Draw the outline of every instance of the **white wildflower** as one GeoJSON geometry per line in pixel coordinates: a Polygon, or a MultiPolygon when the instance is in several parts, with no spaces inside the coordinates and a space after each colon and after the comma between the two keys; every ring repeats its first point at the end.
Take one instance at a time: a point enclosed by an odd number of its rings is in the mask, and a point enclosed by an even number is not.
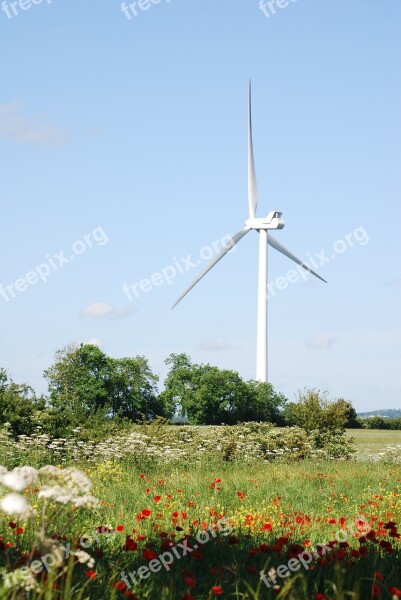
{"type": "Polygon", "coordinates": [[[14,493],[8,493],[1,499],[0,503],[0,507],[3,512],[9,515],[16,514],[24,514],[29,509],[28,504],[25,498],[18,494],[14,493]]]}
{"type": "Polygon", "coordinates": [[[0,482],[6,487],[14,491],[19,492],[25,489],[26,486],[24,478],[14,471],[1,474],[0,482]]]}

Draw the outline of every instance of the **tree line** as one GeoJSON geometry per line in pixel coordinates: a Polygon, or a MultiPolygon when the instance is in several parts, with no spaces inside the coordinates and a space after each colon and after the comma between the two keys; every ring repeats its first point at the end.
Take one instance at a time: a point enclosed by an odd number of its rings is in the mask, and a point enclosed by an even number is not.
{"type": "Polygon", "coordinates": [[[38,396],[30,385],[15,383],[4,369],[0,369],[0,425],[6,424],[12,435],[29,435],[40,429],[54,436],[66,435],[78,427],[90,427],[102,431],[107,430],[112,425],[122,427],[141,420],[151,421],[158,417],[181,420],[198,425],[232,425],[248,421],[269,422],[278,425],[297,425],[309,430],[318,429],[330,429],[359,426],[356,413],[351,403],[343,399],[329,400],[328,395],[317,390],[306,390],[299,392],[295,402],[291,402],[281,393],[276,391],[270,383],[243,380],[237,372],[206,364],[194,364],[187,354],[171,354],[165,361],[169,369],[161,392],[158,391],[158,377],[152,371],[145,356],[114,358],[107,355],[95,345],[82,344],[78,346],[68,346],[56,352],[53,364],[43,373],[48,385],[48,394],[38,396]]]}

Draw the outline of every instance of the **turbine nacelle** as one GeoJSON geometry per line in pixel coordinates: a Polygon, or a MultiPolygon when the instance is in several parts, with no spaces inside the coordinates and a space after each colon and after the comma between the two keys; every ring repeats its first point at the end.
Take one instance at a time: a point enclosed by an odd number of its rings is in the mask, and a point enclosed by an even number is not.
{"type": "Polygon", "coordinates": [[[272,230],[270,229],[278,230],[283,229],[285,223],[282,218],[282,212],[272,211],[264,218],[255,218],[257,217],[249,218],[245,223],[245,225],[250,228],[256,230],[272,230]]]}

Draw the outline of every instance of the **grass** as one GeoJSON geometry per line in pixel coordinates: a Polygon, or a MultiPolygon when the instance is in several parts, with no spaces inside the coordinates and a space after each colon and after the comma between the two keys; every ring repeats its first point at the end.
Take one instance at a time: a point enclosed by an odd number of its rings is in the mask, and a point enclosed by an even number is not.
{"type": "Polygon", "coordinates": [[[401,431],[395,430],[394,431],[388,430],[378,430],[356,429],[350,429],[346,431],[349,436],[354,438],[360,453],[367,454],[376,454],[383,451],[387,445],[401,444],[401,431]]]}
{"type": "MultiPolygon", "coordinates": [[[[284,462],[244,464],[240,462],[200,463],[194,469],[182,464],[157,466],[145,463],[139,467],[124,461],[99,462],[87,471],[93,483],[93,493],[102,502],[97,509],[85,511],[47,505],[47,546],[81,542],[97,562],[92,569],[73,560],[61,562],[37,577],[40,585],[37,592],[5,587],[0,592],[0,598],[19,600],[86,600],[136,598],[140,600],[211,600],[216,597],[244,600],[365,600],[378,596],[386,600],[401,596],[401,548],[396,525],[401,523],[401,467],[361,461],[319,461],[315,459],[288,463],[284,462]],[[313,551],[315,558],[287,578],[278,578],[267,587],[260,579],[259,571],[273,572],[304,550],[313,551]],[[129,588],[123,574],[133,573],[163,553],[170,552],[173,544],[180,556],[169,567],[151,575],[135,584],[128,578],[129,588]],[[205,545],[195,539],[199,532],[209,529],[209,540],[205,545]],[[334,547],[319,559],[317,547],[330,544],[334,547]],[[192,549],[184,556],[178,544],[183,543],[183,537],[192,549]],[[99,533],[96,528],[104,525],[113,532],[99,533]]],[[[10,571],[43,555],[43,548],[30,556],[36,534],[41,524],[43,503],[32,489],[32,502],[39,513],[33,520],[9,525],[8,519],[1,520],[0,563],[10,571]]],[[[356,439],[360,453],[380,451],[401,433],[357,430],[348,432],[356,439]]]]}

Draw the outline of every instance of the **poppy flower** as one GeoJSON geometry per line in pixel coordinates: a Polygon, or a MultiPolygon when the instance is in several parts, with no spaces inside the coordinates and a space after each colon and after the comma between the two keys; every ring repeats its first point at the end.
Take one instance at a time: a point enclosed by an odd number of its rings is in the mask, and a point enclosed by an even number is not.
{"type": "Polygon", "coordinates": [[[21,527],[17,528],[15,531],[16,535],[19,535],[23,533],[24,531],[25,530],[21,527]]]}
{"type": "Polygon", "coordinates": [[[157,555],[151,550],[144,550],[142,554],[143,558],[146,560],[153,560],[157,558],[157,555]]]}
{"type": "Polygon", "coordinates": [[[122,532],[124,530],[124,526],[122,525],[118,525],[116,528],[116,529],[118,532],[122,532]]]}
{"type": "Polygon", "coordinates": [[[183,581],[189,587],[194,587],[197,585],[197,581],[195,578],[189,577],[185,577],[183,581]]]}
{"type": "Polygon", "coordinates": [[[95,579],[97,576],[97,572],[92,569],[90,569],[85,572],[86,577],[88,577],[90,579],[95,579]]]}
{"type": "Polygon", "coordinates": [[[213,595],[222,595],[224,592],[223,588],[220,586],[213,586],[210,590],[213,595]]]}
{"type": "Polygon", "coordinates": [[[246,495],[242,492],[238,491],[237,494],[238,497],[242,500],[244,500],[245,496],[246,495]]]}
{"type": "Polygon", "coordinates": [[[123,581],[119,581],[117,582],[113,582],[112,585],[114,588],[121,591],[125,589],[126,585],[123,581]]]}
{"type": "Polygon", "coordinates": [[[378,597],[382,595],[382,588],[376,584],[371,585],[372,597],[378,597]]]}
{"type": "Polygon", "coordinates": [[[161,496],[160,495],[156,495],[155,497],[154,495],[154,500],[156,503],[160,502],[161,498],[161,496]]]}
{"type": "Polygon", "coordinates": [[[401,597],[401,590],[399,588],[395,587],[389,587],[389,591],[392,595],[397,597],[401,597]]]}
{"type": "Polygon", "coordinates": [[[377,571],[374,574],[375,579],[380,580],[378,581],[383,581],[385,578],[383,574],[381,572],[377,571]]]}
{"type": "Polygon", "coordinates": [[[125,550],[128,551],[134,551],[138,549],[138,544],[129,536],[128,535],[126,539],[125,550]]]}

